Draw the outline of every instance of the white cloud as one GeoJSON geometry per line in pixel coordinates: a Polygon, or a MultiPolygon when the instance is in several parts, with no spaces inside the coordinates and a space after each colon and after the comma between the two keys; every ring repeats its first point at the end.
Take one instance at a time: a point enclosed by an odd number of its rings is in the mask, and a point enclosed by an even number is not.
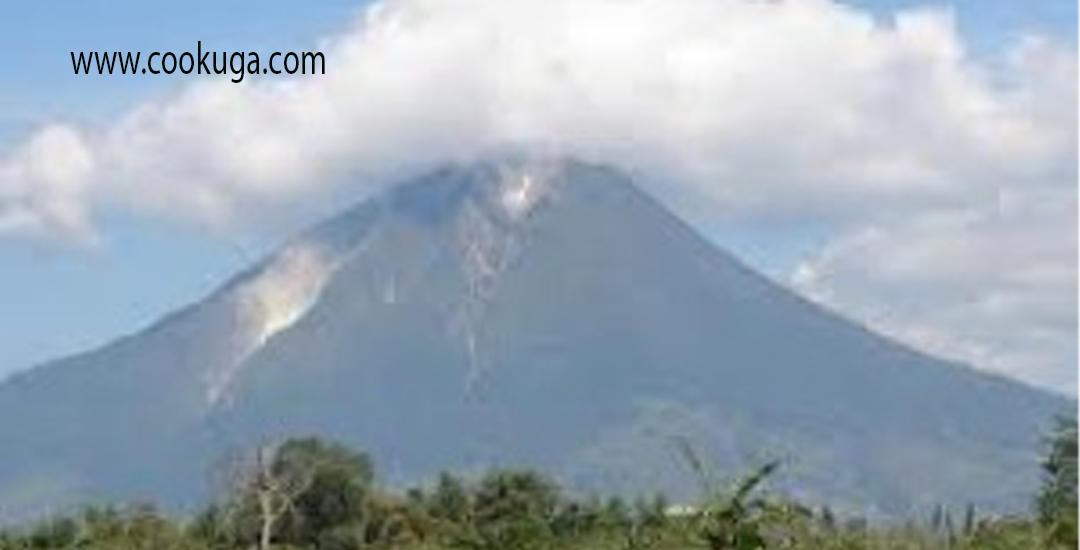
{"type": "Polygon", "coordinates": [[[269,78],[251,85],[201,79],[176,96],[138,107],[111,126],[83,130],[95,164],[82,175],[87,201],[172,212],[184,204],[190,213],[212,220],[233,218],[252,201],[290,207],[302,196],[340,184],[364,187],[353,174],[384,174],[402,167],[475,155],[506,146],[538,147],[619,162],[670,181],[667,191],[704,196],[720,207],[747,211],[787,209],[842,213],[870,198],[887,205],[966,200],[974,192],[994,192],[996,183],[1009,175],[1050,167],[1075,141],[1075,131],[1060,115],[1062,107],[1074,110],[1075,54],[1032,40],[996,65],[968,60],[947,11],[902,12],[891,22],[876,21],[864,12],[823,1],[685,0],[385,0],[371,8],[350,32],[326,42],[327,74],[319,77],[269,78]]]}
{"type": "Polygon", "coordinates": [[[94,239],[88,218],[87,191],[88,178],[93,169],[93,156],[83,139],[73,129],[63,126],[51,126],[41,130],[15,151],[8,160],[0,165],[0,235],[10,233],[77,240],[81,243],[94,239]]]}
{"type": "Polygon", "coordinates": [[[1075,392],[1077,380],[1077,253],[1075,192],[1064,189],[1021,196],[1003,195],[999,202],[955,211],[937,211],[865,228],[840,237],[817,256],[801,264],[793,276],[794,285],[810,297],[856,317],[876,329],[927,351],[1064,391],[1075,392]]]}
{"type": "Polygon", "coordinates": [[[856,8],[819,0],[382,0],[367,10],[350,31],[325,42],[326,74],[315,77],[196,80],[179,94],[139,106],[111,125],[76,129],[60,125],[43,131],[0,160],[0,234],[88,235],[92,214],[117,208],[230,226],[327,204],[331,197],[363,197],[393,174],[513,148],[573,154],[630,168],[656,193],[691,215],[801,220],[833,228],[835,242],[803,267],[814,292],[831,292],[840,308],[864,318],[876,310],[897,311],[890,323],[946,340],[961,336],[988,355],[979,363],[1027,372],[1037,380],[1058,379],[1033,369],[1050,369],[1044,358],[1075,350],[1075,292],[1031,282],[1018,298],[1001,290],[1007,272],[1020,279],[1075,263],[1075,248],[1034,253],[1048,236],[1071,234],[1077,220],[1073,207],[1047,216],[1038,203],[1046,197],[1076,206],[1076,48],[1033,37],[1021,40],[999,60],[970,57],[947,10],[911,10],[884,21],[856,8]],[[919,293],[909,300],[962,301],[949,284],[966,269],[964,291],[975,301],[1034,301],[1073,321],[1070,335],[1031,306],[1010,306],[1031,313],[999,314],[1004,329],[957,331],[984,322],[972,307],[943,307],[933,315],[956,315],[957,321],[939,321],[924,307],[909,314],[899,290],[919,293]],[[861,264],[866,242],[897,249],[890,272],[861,264]],[[1015,240],[1014,250],[993,255],[980,251],[986,241],[1015,240]],[[1005,215],[994,211],[999,197],[1027,205],[1005,215]],[[1006,353],[1041,358],[1004,360],[1006,353]]]}

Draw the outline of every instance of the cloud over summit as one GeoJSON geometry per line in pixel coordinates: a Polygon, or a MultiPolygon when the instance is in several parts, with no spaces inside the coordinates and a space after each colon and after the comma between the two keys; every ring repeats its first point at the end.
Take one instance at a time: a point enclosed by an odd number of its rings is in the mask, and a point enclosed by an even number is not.
{"type": "Polygon", "coordinates": [[[36,227],[62,229],[46,211],[81,187],[84,213],[106,205],[143,209],[187,203],[194,216],[236,216],[250,200],[288,205],[314,189],[340,185],[364,187],[364,178],[349,177],[474,156],[507,147],[537,148],[632,165],[667,181],[671,191],[706,196],[726,208],[774,210],[786,205],[841,211],[859,199],[899,199],[903,204],[966,198],[976,189],[996,191],[993,179],[1055,169],[1075,143],[1075,133],[1061,115],[1075,92],[1075,53],[1032,40],[1016,45],[1007,58],[980,63],[968,57],[948,12],[934,10],[899,13],[891,20],[878,20],[854,8],[817,0],[766,2],[747,0],[600,0],[537,2],[529,0],[387,0],[370,7],[349,31],[326,42],[327,74],[319,77],[265,78],[250,85],[198,79],[177,95],[138,106],[109,126],[75,129],[57,124],[28,139],[30,145],[5,157],[4,202],[33,203],[22,216],[37,217],[36,227]],[[73,154],[90,161],[78,173],[27,184],[60,159],[71,163],[73,154]]]}
{"type": "Polygon", "coordinates": [[[832,241],[794,274],[796,286],[896,335],[940,352],[1042,381],[1062,382],[1064,347],[1075,351],[1075,284],[1047,283],[1043,276],[1076,282],[1075,208],[1043,208],[1040,204],[1076,204],[1076,48],[1033,36],[1020,39],[997,58],[971,56],[948,10],[912,10],[885,19],[827,0],[382,0],[369,7],[348,31],[325,41],[325,76],[251,78],[238,85],[223,79],[195,79],[176,95],[138,105],[110,124],[76,129],[60,121],[0,155],[0,236],[65,238],[93,236],[93,221],[105,211],[130,211],[228,227],[256,223],[260,215],[326,204],[333,196],[363,197],[395,174],[511,149],[574,155],[631,169],[659,197],[709,216],[814,223],[830,228],[832,241]],[[1074,244],[1046,251],[1043,241],[1058,238],[1074,244]],[[959,276],[966,292],[949,294],[959,276]],[[1013,345],[1024,332],[1042,335],[1013,345]],[[987,301],[995,303],[992,323],[986,316],[987,301]]]}

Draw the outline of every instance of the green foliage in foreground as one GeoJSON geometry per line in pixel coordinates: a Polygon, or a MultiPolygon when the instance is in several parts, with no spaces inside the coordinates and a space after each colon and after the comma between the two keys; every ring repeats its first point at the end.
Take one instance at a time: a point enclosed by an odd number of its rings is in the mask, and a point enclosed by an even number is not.
{"type": "Polygon", "coordinates": [[[1056,431],[1051,439],[1049,453],[1043,464],[1045,480],[1037,501],[1037,506],[1039,521],[1049,534],[1052,540],[1067,548],[1077,548],[1078,516],[1077,488],[1078,484],[1077,462],[1078,456],[1077,425],[1075,419],[1059,421],[1056,431]]]}
{"type": "Polygon", "coordinates": [[[837,519],[829,510],[816,511],[767,494],[763,487],[779,466],[767,463],[731,486],[718,485],[688,445],[682,446],[687,462],[702,481],[702,500],[693,506],[672,507],[659,497],[635,502],[568,497],[551,481],[532,471],[501,469],[471,480],[445,473],[432,485],[398,493],[379,488],[368,456],[320,439],[298,439],[261,449],[237,462],[229,491],[220,500],[189,521],[174,521],[150,507],[93,508],[26,527],[0,532],[0,550],[358,550],[363,549],[448,550],[1054,550],[1077,547],[1077,432],[1075,422],[1062,423],[1053,437],[1044,463],[1045,479],[1032,518],[980,518],[970,509],[959,522],[940,510],[927,525],[871,526],[865,521],[837,519]]]}

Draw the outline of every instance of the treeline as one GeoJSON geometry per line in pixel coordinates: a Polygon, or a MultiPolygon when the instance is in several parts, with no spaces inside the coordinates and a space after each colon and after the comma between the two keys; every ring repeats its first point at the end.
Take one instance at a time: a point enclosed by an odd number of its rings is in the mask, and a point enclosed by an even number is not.
{"type": "Polygon", "coordinates": [[[1077,431],[1075,421],[1061,422],[1049,444],[1044,464],[1045,480],[1030,517],[990,518],[968,509],[958,518],[938,510],[927,523],[898,526],[872,526],[864,521],[838,518],[828,510],[816,510],[768,494],[763,487],[778,465],[766,464],[730,486],[718,486],[688,445],[683,448],[685,457],[702,482],[702,499],[692,506],[673,506],[660,497],[629,502],[619,498],[572,498],[547,477],[529,470],[499,470],[471,479],[444,473],[431,485],[396,493],[378,486],[372,461],[364,454],[335,443],[315,438],[295,439],[255,451],[235,466],[226,495],[197,515],[185,521],[174,520],[148,506],[86,509],[78,514],[53,518],[35,525],[0,532],[0,550],[238,550],[242,549],[319,550],[399,549],[404,550],[692,550],[862,550],[1024,550],[1077,548],[1077,431]]]}

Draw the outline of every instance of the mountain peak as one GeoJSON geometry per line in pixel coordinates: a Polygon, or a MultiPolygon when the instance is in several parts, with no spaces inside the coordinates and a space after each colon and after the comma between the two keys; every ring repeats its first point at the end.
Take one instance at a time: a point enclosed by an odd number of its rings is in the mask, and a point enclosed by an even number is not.
{"type": "Polygon", "coordinates": [[[420,215],[432,215],[454,209],[467,201],[483,203],[501,210],[504,216],[513,217],[528,211],[542,195],[545,184],[558,179],[578,163],[568,160],[533,160],[516,159],[510,160],[480,162],[445,166],[413,181],[391,189],[388,199],[398,207],[420,215]]]}
{"type": "Polygon", "coordinates": [[[447,469],[514,463],[544,469],[575,489],[633,492],[665,490],[676,499],[692,490],[666,448],[673,437],[687,438],[731,472],[765,457],[789,456],[795,464],[781,488],[807,501],[891,515],[925,506],[974,503],[987,510],[1010,511],[1026,505],[1038,478],[1040,431],[1053,416],[1076,408],[1070,401],[926,356],[853,325],[760,276],[693,231],[615,169],[568,160],[514,160],[450,166],[395,187],[304,233],[211,296],[145,331],[86,354],[37,369],[0,387],[0,437],[11,450],[0,461],[0,509],[31,510],[37,505],[103,498],[164,500],[174,505],[195,504],[206,492],[191,482],[230,449],[294,434],[321,434],[370,451],[395,480],[413,480],[447,469]],[[39,449],[49,449],[55,460],[42,464],[39,449]]]}
{"type": "MultiPolygon", "coordinates": [[[[444,167],[414,182],[390,190],[386,196],[365,202],[299,238],[271,256],[247,278],[226,288],[224,300],[231,302],[236,323],[231,356],[204,374],[207,402],[216,407],[227,398],[231,384],[250,359],[276,335],[301,320],[318,301],[325,285],[339,267],[349,262],[382,233],[395,231],[393,226],[403,218],[438,224],[438,232],[452,226],[463,271],[470,285],[463,298],[463,310],[478,310],[519,244],[522,222],[544,203],[555,199],[558,187],[571,179],[567,172],[584,169],[582,163],[565,159],[509,159],[474,164],[444,167]]],[[[398,300],[397,279],[391,278],[384,283],[384,303],[398,300]]],[[[466,329],[465,339],[472,338],[466,329]]]]}

